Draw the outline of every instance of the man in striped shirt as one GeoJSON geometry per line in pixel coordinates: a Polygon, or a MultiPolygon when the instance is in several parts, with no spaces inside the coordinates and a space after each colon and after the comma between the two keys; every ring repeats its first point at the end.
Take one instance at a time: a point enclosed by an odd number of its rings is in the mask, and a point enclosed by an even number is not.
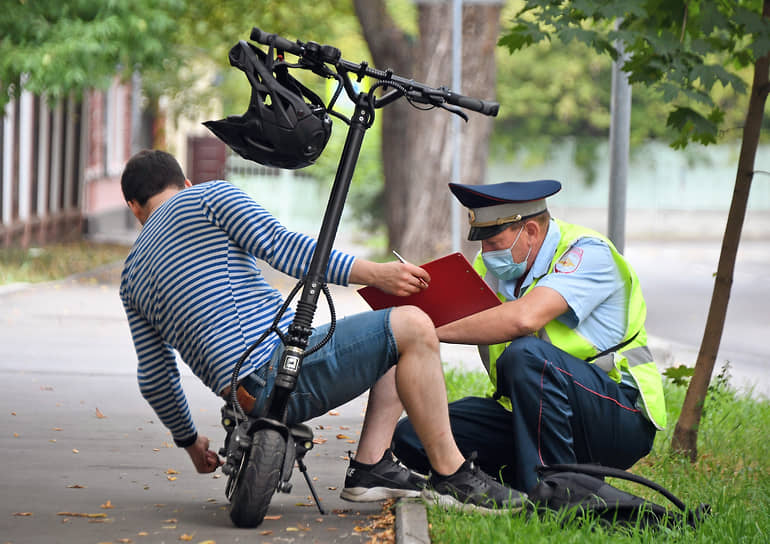
{"type": "MultiPolygon", "coordinates": [[[[174,157],[165,152],[145,150],[130,158],[120,182],[126,202],[143,227],[125,262],[120,289],[138,359],[138,381],[141,392],[180,447],[185,448],[199,473],[213,472],[221,464],[218,455],[209,448],[209,439],[197,433],[181,383],[175,352],[216,395],[227,395],[235,364],[248,347],[269,328],[285,299],[265,281],[260,268],[263,263],[299,279],[307,272],[316,242],[310,237],[289,231],[245,193],[223,180],[191,186],[174,157]]],[[[331,341],[304,359],[300,377],[287,406],[287,425],[317,417],[371,389],[358,450],[348,470],[342,495],[346,500],[367,501],[421,494],[427,480],[398,463],[389,450],[393,429],[405,408],[426,450],[433,471],[428,485],[438,494],[487,508],[508,506],[509,491],[481,471],[461,454],[451,435],[437,336],[430,318],[416,307],[400,307],[377,312],[369,312],[339,320],[331,341]]],[[[374,263],[334,250],[325,273],[327,281],[341,285],[351,283],[372,285],[394,295],[417,293],[431,278],[422,268],[402,262],[374,263]]],[[[238,395],[244,408],[254,415],[263,414],[282,352],[280,339],[273,332],[250,354],[240,369],[238,395]]],[[[327,335],[328,325],[315,329],[308,344],[312,347],[327,335]]],[[[285,333],[294,315],[289,308],[278,325],[285,333]]]]}

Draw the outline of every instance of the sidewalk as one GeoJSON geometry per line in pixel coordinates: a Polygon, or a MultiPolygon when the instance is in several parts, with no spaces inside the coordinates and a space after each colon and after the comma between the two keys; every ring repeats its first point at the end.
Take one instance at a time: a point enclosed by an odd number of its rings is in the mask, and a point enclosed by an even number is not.
{"type": "MultiPolygon", "coordinates": [[[[14,544],[127,542],[148,543],[189,541],[194,542],[365,542],[372,537],[371,517],[382,513],[382,503],[354,504],[339,498],[350,451],[356,448],[366,404],[366,394],[311,422],[317,443],[304,460],[327,515],[319,515],[301,472],[294,470],[291,494],[275,493],[265,521],[255,530],[236,529],[230,522],[224,492],[225,478],[221,473],[198,475],[183,450],[175,447],[169,435],[139,393],[136,381],[135,353],[117,292],[115,270],[105,269],[95,276],[0,290],[0,370],[6,390],[0,401],[0,431],[6,462],[3,472],[0,517],[0,541],[14,544]]],[[[215,449],[221,447],[224,433],[219,421],[220,400],[209,391],[182,365],[183,381],[199,431],[210,438],[215,449]]],[[[357,296],[343,297],[334,286],[338,316],[350,312],[357,296]]],[[[292,278],[277,279],[277,287],[293,286],[292,278]]]]}

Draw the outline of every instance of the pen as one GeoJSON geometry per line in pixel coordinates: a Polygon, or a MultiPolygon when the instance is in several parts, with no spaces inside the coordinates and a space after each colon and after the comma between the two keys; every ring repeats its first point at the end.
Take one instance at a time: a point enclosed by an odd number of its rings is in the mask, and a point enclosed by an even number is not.
{"type": "MultiPolygon", "coordinates": [[[[394,250],[392,250],[392,252],[397,259],[402,263],[408,264],[408,263],[399,253],[394,250]]],[[[419,280],[421,285],[427,289],[428,285],[423,279],[418,277],[418,281],[419,280]]]]}

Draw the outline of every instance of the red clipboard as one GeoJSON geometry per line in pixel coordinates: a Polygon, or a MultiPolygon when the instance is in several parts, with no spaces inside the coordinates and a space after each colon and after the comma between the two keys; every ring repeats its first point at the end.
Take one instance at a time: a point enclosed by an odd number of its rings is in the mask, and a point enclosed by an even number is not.
{"type": "Polygon", "coordinates": [[[501,302],[492,290],[477,273],[462,253],[457,252],[421,265],[431,276],[429,287],[413,295],[402,297],[388,294],[372,286],[363,287],[357,291],[374,310],[397,306],[410,305],[418,306],[429,315],[437,327],[500,304],[501,302]]]}

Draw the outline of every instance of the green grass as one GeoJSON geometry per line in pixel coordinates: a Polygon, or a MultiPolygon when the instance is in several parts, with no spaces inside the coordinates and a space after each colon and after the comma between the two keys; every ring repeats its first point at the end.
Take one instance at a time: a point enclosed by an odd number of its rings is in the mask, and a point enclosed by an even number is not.
{"type": "Polygon", "coordinates": [[[122,261],[128,255],[128,247],[116,244],[101,244],[86,242],[74,242],[48,245],[43,247],[26,249],[12,248],[0,248],[0,285],[23,282],[32,283],[56,280],[87,272],[104,265],[122,261]]]}
{"type": "MultiPolygon", "coordinates": [[[[595,524],[570,521],[569,516],[553,516],[542,519],[531,518],[519,513],[491,516],[458,513],[433,506],[427,510],[433,544],[456,543],[527,542],[552,542],[556,538],[560,544],[592,542],[635,543],[639,542],[762,543],[770,542],[770,468],[768,438],[770,427],[770,401],[737,394],[729,385],[729,379],[724,372],[714,379],[706,402],[699,432],[698,459],[695,464],[670,451],[671,437],[686,391],[684,386],[666,383],[669,423],[667,430],[658,433],[652,452],[633,467],[631,471],[661,484],[693,508],[702,503],[710,504],[712,513],[698,529],[671,530],[667,529],[611,529],[595,524]]],[[[484,395],[486,375],[480,372],[468,373],[452,370],[447,372],[447,385],[450,401],[469,394],[484,395]]],[[[668,500],[653,491],[630,483],[613,480],[611,484],[664,505],[669,505],[668,500]]]]}

